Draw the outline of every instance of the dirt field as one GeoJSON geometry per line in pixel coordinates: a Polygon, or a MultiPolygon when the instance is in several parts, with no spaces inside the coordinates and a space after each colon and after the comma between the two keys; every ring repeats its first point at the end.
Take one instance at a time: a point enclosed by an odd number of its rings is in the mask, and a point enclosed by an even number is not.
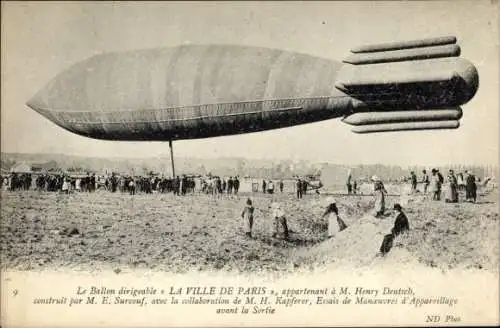
{"type": "Polygon", "coordinates": [[[394,249],[384,258],[376,256],[384,235],[389,232],[394,221],[393,213],[382,219],[372,217],[373,197],[347,196],[335,197],[339,205],[340,215],[350,227],[334,238],[326,240],[327,221],[320,218],[325,205],[325,196],[309,195],[298,201],[290,194],[274,196],[285,204],[291,235],[291,241],[271,238],[271,222],[268,211],[272,196],[259,194],[251,195],[256,209],[253,239],[245,238],[243,231],[243,222],[240,216],[246,197],[214,199],[206,195],[191,195],[178,197],[168,194],[134,195],[103,192],[69,194],[2,191],[0,236],[2,269],[19,270],[52,270],[60,268],[89,271],[111,269],[118,273],[123,270],[148,269],[180,273],[190,271],[212,271],[217,270],[239,272],[263,271],[281,273],[320,268],[335,263],[357,267],[388,266],[400,263],[417,263],[442,270],[457,268],[470,268],[497,272],[499,263],[499,225],[498,190],[491,192],[480,192],[478,203],[450,204],[428,200],[423,196],[389,197],[387,206],[391,209],[394,202],[401,202],[410,221],[411,232],[395,240],[394,249]]]}

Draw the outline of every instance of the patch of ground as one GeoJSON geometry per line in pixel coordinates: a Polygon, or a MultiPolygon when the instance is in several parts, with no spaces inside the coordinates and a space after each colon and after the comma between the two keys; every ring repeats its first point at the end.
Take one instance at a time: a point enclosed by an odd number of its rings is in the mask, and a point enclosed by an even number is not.
{"type": "Polygon", "coordinates": [[[325,206],[325,196],[309,195],[299,201],[289,194],[273,196],[284,204],[292,233],[290,241],[271,238],[272,223],[268,211],[272,196],[260,194],[251,195],[256,209],[253,239],[246,238],[243,232],[243,222],[240,214],[247,196],[216,199],[206,195],[192,195],[176,197],[169,194],[132,195],[106,192],[69,194],[2,191],[1,205],[0,248],[2,269],[21,270],[44,270],[61,268],[88,271],[106,269],[134,268],[177,272],[219,270],[241,272],[262,271],[280,273],[314,269],[333,263],[346,264],[357,267],[386,266],[401,263],[418,263],[442,270],[454,268],[472,268],[491,271],[498,271],[499,249],[498,245],[499,225],[498,190],[481,194],[477,204],[466,203],[450,204],[432,201],[421,195],[388,198],[387,207],[391,209],[394,202],[401,202],[410,221],[411,232],[395,240],[394,248],[383,258],[376,256],[384,235],[390,231],[395,217],[391,214],[379,220],[372,216],[373,197],[343,196],[336,197],[341,216],[350,227],[331,239],[326,240],[327,221],[320,218],[325,206]]]}

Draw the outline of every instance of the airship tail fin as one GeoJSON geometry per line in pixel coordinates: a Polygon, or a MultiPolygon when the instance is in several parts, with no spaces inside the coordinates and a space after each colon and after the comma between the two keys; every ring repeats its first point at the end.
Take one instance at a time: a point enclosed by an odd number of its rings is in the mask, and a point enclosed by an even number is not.
{"type": "Polygon", "coordinates": [[[377,52],[419,48],[446,45],[455,44],[457,40],[455,36],[445,36],[443,37],[428,38],[408,41],[386,43],[366,45],[359,46],[351,49],[351,53],[370,53],[377,52]]]}
{"type": "Polygon", "coordinates": [[[437,129],[454,129],[459,127],[459,120],[462,116],[461,106],[469,101],[476,93],[479,82],[477,70],[472,63],[460,57],[461,50],[454,36],[359,46],[352,49],[337,77],[335,87],[353,98],[351,112],[342,121],[353,126],[352,132],[361,133],[437,129]]]}
{"type": "Polygon", "coordinates": [[[459,127],[459,120],[462,116],[462,110],[459,106],[455,108],[428,110],[409,110],[378,112],[361,112],[352,114],[342,119],[343,122],[353,126],[352,131],[356,133],[370,133],[379,132],[402,131],[440,129],[455,129],[459,127]]]}
{"type": "Polygon", "coordinates": [[[446,121],[436,121],[414,122],[407,122],[384,124],[377,124],[357,126],[352,129],[352,132],[363,134],[367,133],[384,132],[410,131],[429,130],[457,129],[460,124],[458,120],[448,120],[446,121]]]}
{"type": "Polygon", "coordinates": [[[437,58],[454,57],[460,56],[461,50],[457,44],[452,44],[450,45],[443,45],[421,48],[416,48],[366,53],[356,53],[352,54],[342,61],[342,62],[356,65],[360,65],[384,63],[417,60],[421,60],[437,58]]]}

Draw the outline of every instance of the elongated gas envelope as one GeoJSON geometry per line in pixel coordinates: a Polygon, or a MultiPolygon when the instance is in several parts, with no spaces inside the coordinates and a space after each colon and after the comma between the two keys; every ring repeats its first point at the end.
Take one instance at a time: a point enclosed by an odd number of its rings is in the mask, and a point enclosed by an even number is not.
{"type": "Polygon", "coordinates": [[[58,125],[72,132],[88,137],[111,140],[171,140],[203,138],[261,131],[343,117],[345,123],[354,125],[353,131],[360,133],[407,130],[456,128],[462,115],[460,107],[473,97],[478,87],[478,73],[472,63],[459,57],[460,49],[454,36],[412,41],[363,46],[353,49],[348,57],[342,62],[274,49],[231,45],[193,45],[115,53],[100,54],[78,63],[62,72],[29,101],[27,105],[58,125]]]}

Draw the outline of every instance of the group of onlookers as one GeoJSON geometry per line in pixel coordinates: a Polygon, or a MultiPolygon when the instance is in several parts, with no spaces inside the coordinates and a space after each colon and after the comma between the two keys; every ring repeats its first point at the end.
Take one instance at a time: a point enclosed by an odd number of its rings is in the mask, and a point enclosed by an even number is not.
{"type": "Polygon", "coordinates": [[[12,174],[4,176],[0,176],[0,190],[3,186],[7,186],[11,190],[29,190],[31,187],[32,182],[32,178],[31,174],[27,173],[12,173],[12,174]]]}
{"type": "Polygon", "coordinates": [[[202,178],[200,182],[201,184],[201,191],[204,193],[213,195],[215,197],[219,197],[223,195],[223,194],[234,195],[238,194],[240,187],[240,181],[238,176],[230,177],[226,179],[219,176],[213,176],[209,175],[202,178]]]}
{"type": "MultiPolygon", "coordinates": [[[[396,203],[393,208],[395,215],[394,225],[389,234],[385,235],[382,241],[382,244],[379,251],[382,256],[388,253],[392,247],[393,242],[396,237],[410,229],[409,221],[404,212],[401,205],[396,203]]],[[[269,212],[271,221],[271,236],[274,238],[280,235],[287,241],[290,237],[290,233],[288,225],[287,216],[285,210],[280,202],[273,200],[269,207],[269,212]]],[[[348,226],[339,214],[337,204],[334,198],[328,197],[326,200],[327,205],[324,212],[321,217],[327,219],[327,238],[335,237],[338,233],[348,228],[348,226]]],[[[383,183],[376,175],[371,178],[374,185],[375,197],[376,198],[375,205],[375,217],[382,217],[385,213],[385,197],[387,193],[383,183]]],[[[254,220],[255,208],[251,199],[248,198],[241,214],[245,234],[248,238],[252,238],[252,232],[254,224],[254,220]]]]}
{"type": "Polygon", "coordinates": [[[282,193],[284,188],[284,184],[283,180],[279,180],[277,183],[277,186],[275,186],[275,182],[272,181],[274,180],[262,180],[262,192],[265,193],[270,194],[274,194],[276,189],[277,189],[282,193]]]}
{"type": "MultiPolygon", "coordinates": [[[[431,193],[432,195],[432,199],[440,201],[444,186],[445,188],[445,202],[456,203],[459,199],[459,191],[465,191],[465,200],[468,201],[475,202],[477,198],[477,189],[476,178],[473,173],[466,171],[463,173],[459,172],[457,175],[453,170],[450,169],[448,174],[446,184],[443,176],[438,169],[433,168],[431,171],[431,176],[428,175],[426,170],[422,170],[422,177],[421,182],[423,186],[423,190],[424,194],[431,193]]],[[[410,177],[412,189],[412,192],[417,192],[417,178],[415,173],[411,172],[410,177]]]]}

